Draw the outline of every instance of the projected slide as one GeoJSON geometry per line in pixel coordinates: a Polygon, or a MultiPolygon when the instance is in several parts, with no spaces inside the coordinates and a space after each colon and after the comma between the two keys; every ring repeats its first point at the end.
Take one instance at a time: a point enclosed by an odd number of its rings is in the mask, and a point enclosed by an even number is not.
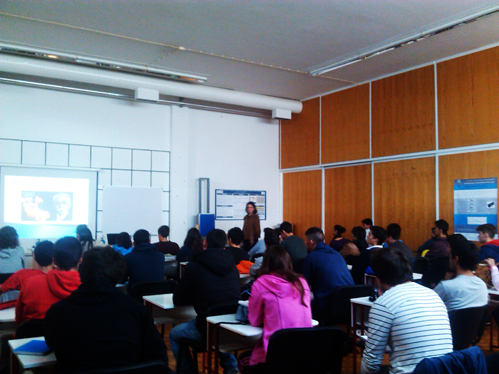
{"type": "Polygon", "coordinates": [[[9,225],[14,227],[18,232],[20,238],[42,239],[47,238],[55,239],[67,235],[75,235],[75,227],[80,224],[87,224],[90,228],[95,227],[96,205],[96,173],[91,171],[78,171],[72,170],[1,167],[1,198],[3,209],[1,213],[2,225],[9,225]]]}
{"type": "Polygon", "coordinates": [[[89,183],[88,179],[59,178],[47,177],[5,176],[4,207],[4,221],[12,223],[43,224],[54,221],[60,224],[88,223],[88,199],[89,183]]]}

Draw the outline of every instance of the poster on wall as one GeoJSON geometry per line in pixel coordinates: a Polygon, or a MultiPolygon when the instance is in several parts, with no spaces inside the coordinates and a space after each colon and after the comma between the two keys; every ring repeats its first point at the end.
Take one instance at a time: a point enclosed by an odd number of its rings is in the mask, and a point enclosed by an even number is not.
{"type": "Polygon", "coordinates": [[[260,220],[266,220],[266,191],[242,190],[229,190],[215,189],[215,214],[216,220],[242,220],[246,214],[246,204],[251,201],[255,203],[260,220]]]}
{"type": "Polygon", "coordinates": [[[497,227],[497,178],[468,179],[460,179],[454,180],[454,233],[463,235],[469,240],[478,241],[478,235],[476,229],[479,225],[490,223],[497,227]]]}

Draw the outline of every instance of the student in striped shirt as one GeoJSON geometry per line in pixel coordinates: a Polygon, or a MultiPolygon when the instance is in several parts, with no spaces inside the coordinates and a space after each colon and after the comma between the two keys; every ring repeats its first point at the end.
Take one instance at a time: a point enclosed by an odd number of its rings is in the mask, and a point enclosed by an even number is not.
{"type": "Polygon", "coordinates": [[[381,295],[374,303],[369,314],[369,322],[368,339],[362,360],[361,373],[388,373],[393,374],[412,373],[417,364],[424,358],[441,356],[453,351],[451,331],[446,307],[440,298],[434,291],[412,282],[412,272],[409,261],[404,254],[397,249],[391,248],[384,248],[374,252],[371,261],[371,266],[376,276],[381,295]],[[381,366],[383,355],[387,346],[391,349],[389,366],[381,366]]]}

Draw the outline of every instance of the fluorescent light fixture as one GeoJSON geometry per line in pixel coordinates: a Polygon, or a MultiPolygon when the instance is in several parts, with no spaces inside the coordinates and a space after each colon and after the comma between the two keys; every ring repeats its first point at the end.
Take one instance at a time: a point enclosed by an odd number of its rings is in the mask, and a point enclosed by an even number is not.
{"type": "Polygon", "coordinates": [[[421,41],[433,36],[473,22],[479,19],[499,12],[499,5],[484,10],[445,24],[411,36],[398,41],[372,50],[365,53],[344,59],[340,61],[328,64],[309,71],[310,75],[315,76],[321,75],[344,67],[379,55],[410,44],[421,41]]]}
{"type": "Polygon", "coordinates": [[[24,46],[20,46],[6,43],[0,43],[0,53],[12,54],[43,59],[50,59],[68,63],[91,66],[101,68],[141,74],[150,75],[163,78],[195,83],[206,83],[207,77],[159,68],[151,67],[147,65],[132,64],[124,62],[66,53],[60,52],[49,51],[41,49],[24,46]]]}

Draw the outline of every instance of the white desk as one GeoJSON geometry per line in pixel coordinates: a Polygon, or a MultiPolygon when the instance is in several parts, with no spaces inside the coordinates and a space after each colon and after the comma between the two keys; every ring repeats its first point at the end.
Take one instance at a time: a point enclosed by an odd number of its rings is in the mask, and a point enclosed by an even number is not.
{"type": "Polygon", "coordinates": [[[165,264],[173,263],[176,262],[176,256],[168,254],[165,254],[165,264]]]}
{"type": "Polygon", "coordinates": [[[13,350],[26,343],[32,340],[46,340],[43,336],[41,337],[9,340],[9,345],[11,349],[11,373],[17,373],[19,368],[18,365],[19,363],[23,369],[29,369],[34,368],[55,365],[56,359],[54,352],[52,352],[45,356],[27,355],[16,354],[12,353],[13,350]]]}
{"type": "Polygon", "coordinates": [[[156,295],[143,296],[144,303],[157,324],[185,322],[195,318],[196,316],[193,306],[175,306],[173,303],[173,294],[162,294],[156,295]]]}
{"type": "Polygon", "coordinates": [[[13,307],[11,308],[0,310],[0,323],[10,323],[15,321],[15,308],[13,307]]]}
{"type": "Polygon", "coordinates": [[[418,273],[413,273],[413,280],[421,280],[423,275],[424,274],[418,273]]]}
{"type": "Polygon", "coordinates": [[[351,330],[354,347],[353,352],[353,373],[356,374],[357,372],[357,357],[356,359],[357,351],[355,344],[357,337],[357,328],[360,328],[360,335],[365,335],[365,329],[369,323],[366,322],[368,317],[368,313],[373,304],[373,302],[369,300],[368,296],[365,297],[353,298],[350,300],[351,304],[351,330]],[[357,318],[357,310],[360,309],[360,318],[357,318]]]}
{"type": "MultiPolygon", "coordinates": [[[[247,324],[229,324],[232,323],[241,323],[235,319],[237,314],[222,315],[207,317],[207,336],[208,358],[208,373],[218,373],[218,360],[215,356],[215,368],[213,372],[211,360],[212,352],[230,352],[230,351],[246,349],[254,347],[257,342],[261,337],[263,333],[263,327],[258,327],[247,324]]],[[[317,326],[319,321],[312,320],[312,326],[317,326]]]]}
{"type": "Polygon", "coordinates": [[[499,295],[499,291],[494,288],[489,288],[488,290],[488,294],[490,295],[497,296],[499,295]]]}
{"type": "Polygon", "coordinates": [[[352,267],[354,266],[347,264],[347,266],[348,270],[352,270],[352,267]]]}

